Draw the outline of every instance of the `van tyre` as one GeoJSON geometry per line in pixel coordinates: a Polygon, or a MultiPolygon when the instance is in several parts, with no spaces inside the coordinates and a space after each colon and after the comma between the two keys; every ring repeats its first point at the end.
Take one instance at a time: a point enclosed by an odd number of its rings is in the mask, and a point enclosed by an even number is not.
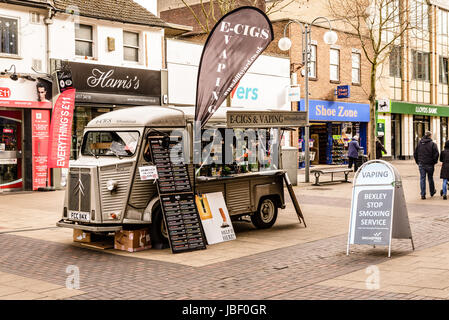
{"type": "Polygon", "coordinates": [[[258,210],[251,216],[251,220],[254,226],[259,229],[264,229],[272,227],[275,222],[277,218],[278,210],[276,203],[273,198],[262,198],[259,203],[258,210]]]}
{"type": "Polygon", "coordinates": [[[160,249],[169,248],[169,243],[167,230],[165,226],[165,222],[164,221],[162,212],[160,207],[157,207],[153,212],[152,222],[150,227],[151,237],[152,248],[156,249],[160,249]]]}

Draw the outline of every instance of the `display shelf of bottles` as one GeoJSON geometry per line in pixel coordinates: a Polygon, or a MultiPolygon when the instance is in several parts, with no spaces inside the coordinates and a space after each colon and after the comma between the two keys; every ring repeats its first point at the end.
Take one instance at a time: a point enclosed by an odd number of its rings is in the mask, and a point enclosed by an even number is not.
{"type": "Polygon", "coordinates": [[[339,139],[335,139],[333,140],[332,157],[332,164],[339,165],[344,164],[346,159],[346,153],[343,141],[339,139]]]}

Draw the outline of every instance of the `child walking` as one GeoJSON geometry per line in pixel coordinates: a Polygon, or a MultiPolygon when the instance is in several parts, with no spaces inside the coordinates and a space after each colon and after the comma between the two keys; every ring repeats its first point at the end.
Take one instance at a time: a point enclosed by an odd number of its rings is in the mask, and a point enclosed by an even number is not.
{"type": "Polygon", "coordinates": [[[442,162],[442,166],[440,176],[441,179],[443,179],[442,188],[440,195],[444,197],[442,198],[447,201],[447,184],[449,177],[449,140],[445,142],[444,150],[441,152],[440,157],[440,161],[442,162]]]}

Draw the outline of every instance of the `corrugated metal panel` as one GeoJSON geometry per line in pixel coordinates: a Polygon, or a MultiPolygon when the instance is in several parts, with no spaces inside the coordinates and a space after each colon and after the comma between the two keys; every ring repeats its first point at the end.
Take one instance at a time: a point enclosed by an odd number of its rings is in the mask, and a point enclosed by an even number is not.
{"type": "Polygon", "coordinates": [[[243,181],[228,183],[226,185],[226,202],[228,209],[234,213],[244,213],[250,211],[250,199],[249,180],[245,180],[247,181],[243,181]]]}
{"type": "Polygon", "coordinates": [[[202,182],[204,183],[199,182],[197,185],[198,191],[199,193],[203,193],[222,192],[224,195],[225,193],[225,188],[223,183],[214,183],[202,182]]]}
{"type": "Polygon", "coordinates": [[[120,170],[116,170],[115,166],[108,166],[108,168],[101,168],[100,173],[100,183],[101,201],[103,217],[104,215],[110,212],[116,212],[120,210],[124,212],[125,205],[127,201],[128,191],[130,187],[131,179],[131,175],[132,163],[128,164],[122,164],[120,170]],[[112,180],[117,181],[117,189],[111,193],[107,188],[107,180],[112,180]]]}
{"type": "Polygon", "coordinates": [[[129,201],[129,204],[136,208],[145,208],[150,200],[157,191],[157,187],[153,180],[141,180],[140,177],[139,170],[136,170],[136,174],[135,174],[131,193],[131,197],[129,201]]]}

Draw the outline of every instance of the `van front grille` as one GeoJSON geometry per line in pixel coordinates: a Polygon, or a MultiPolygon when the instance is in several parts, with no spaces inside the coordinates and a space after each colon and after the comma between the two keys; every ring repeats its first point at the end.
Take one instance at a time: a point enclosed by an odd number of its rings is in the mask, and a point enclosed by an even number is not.
{"type": "Polygon", "coordinates": [[[68,188],[69,190],[69,201],[68,209],[72,211],[79,211],[79,188],[78,184],[79,180],[79,174],[77,173],[70,173],[69,178],[68,188]]]}
{"type": "Polygon", "coordinates": [[[84,173],[74,172],[71,170],[69,177],[69,186],[68,184],[69,192],[69,205],[68,210],[73,211],[90,212],[91,208],[91,177],[90,173],[84,173]]]}

